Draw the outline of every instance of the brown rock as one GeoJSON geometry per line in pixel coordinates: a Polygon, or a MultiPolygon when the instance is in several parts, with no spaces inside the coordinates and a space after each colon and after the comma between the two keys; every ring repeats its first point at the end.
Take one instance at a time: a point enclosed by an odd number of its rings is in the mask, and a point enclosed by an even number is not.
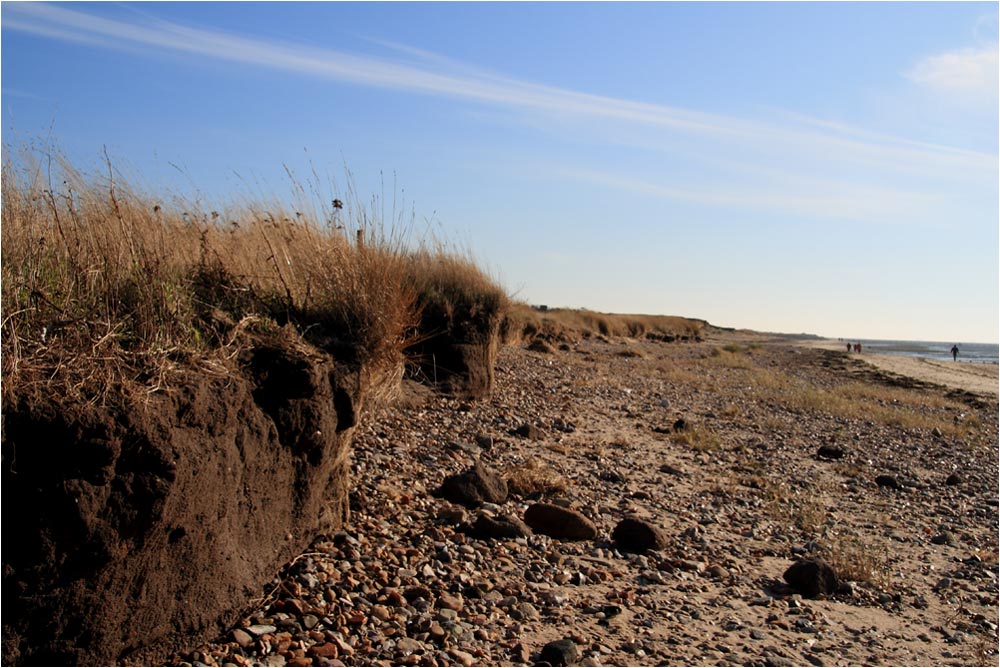
{"type": "Polygon", "coordinates": [[[231,633],[233,640],[242,647],[247,647],[252,645],[254,641],[253,637],[248,633],[241,629],[234,629],[231,633]]]}
{"type": "Polygon", "coordinates": [[[575,540],[591,540],[597,537],[597,530],[595,525],[587,518],[578,511],[551,504],[537,503],[529,507],[525,512],[524,520],[526,524],[536,532],[556,538],[575,540]]]}
{"type": "Polygon", "coordinates": [[[512,434],[530,440],[540,440],[545,437],[545,433],[543,429],[532,424],[525,424],[512,431],[512,434]]]}
{"type": "Polygon", "coordinates": [[[540,655],[541,661],[545,661],[554,666],[574,666],[579,660],[581,655],[578,645],[571,639],[568,638],[547,643],[543,648],[540,655]]]}
{"type": "Polygon", "coordinates": [[[476,538],[512,539],[531,535],[532,531],[525,523],[516,518],[503,516],[494,518],[480,513],[468,531],[469,535],[476,538]]]}
{"type": "Polygon", "coordinates": [[[821,446],[817,451],[817,456],[824,459],[841,459],[845,456],[846,452],[842,447],[827,444],[821,446]]]}
{"type": "Polygon", "coordinates": [[[666,537],[660,529],[648,521],[635,517],[626,517],[618,523],[612,533],[612,538],[617,548],[623,551],[639,553],[650,549],[657,550],[662,549],[667,545],[666,537]]]}
{"type": "Polygon", "coordinates": [[[506,482],[498,473],[480,462],[476,462],[473,466],[462,473],[449,476],[443,481],[440,490],[441,495],[448,500],[472,508],[476,507],[485,502],[501,504],[506,500],[508,491],[506,482]]]}
{"type": "Polygon", "coordinates": [[[463,608],[463,602],[461,597],[442,592],[437,599],[437,607],[440,609],[448,609],[460,612],[463,608]]]}
{"type": "Polygon", "coordinates": [[[321,645],[315,645],[309,648],[308,655],[315,657],[321,657],[331,659],[336,659],[339,655],[339,650],[337,646],[331,642],[328,642],[321,645]]]}
{"type": "Polygon", "coordinates": [[[729,577],[729,571],[725,568],[717,564],[713,564],[706,571],[709,576],[713,578],[723,580],[729,577]]]}

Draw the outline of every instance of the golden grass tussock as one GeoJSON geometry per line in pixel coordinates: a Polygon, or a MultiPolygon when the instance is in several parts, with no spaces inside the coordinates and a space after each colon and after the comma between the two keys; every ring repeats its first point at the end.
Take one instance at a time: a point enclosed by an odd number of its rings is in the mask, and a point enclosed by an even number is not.
{"type": "Polygon", "coordinates": [[[173,369],[233,355],[242,331],[290,326],[311,343],[374,371],[399,369],[406,346],[417,333],[420,306],[434,301],[439,308],[472,310],[505,305],[504,292],[466,257],[450,256],[443,247],[413,252],[363,213],[352,229],[335,226],[318,211],[292,212],[280,204],[251,203],[208,211],[178,198],[169,201],[134,191],[109,163],[105,175],[84,176],[65,161],[24,151],[14,154],[8,148],[2,170],[2,391],[7,399],[35,388],[94,397],[122,385],[157,389],[173,369]]]}
{"type": "Polygon", "coordinates": [[[526,497],[536,494],[549,494],[566,492],[567,483],[565,478],[546,464],[532,460],[527,462],[510,467],[506,472],[505,477],[510,492],[521,497],[526,497]]]}

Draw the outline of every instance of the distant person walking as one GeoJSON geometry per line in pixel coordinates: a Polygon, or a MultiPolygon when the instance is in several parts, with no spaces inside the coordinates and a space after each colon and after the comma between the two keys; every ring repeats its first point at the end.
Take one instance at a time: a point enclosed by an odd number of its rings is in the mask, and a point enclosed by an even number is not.
{"type": "Polygon", "coordinates": [[[846,345],[847,345],[847,351],[849,354],[852,350],[852,345],[849,341],[846,345]]]}
{"type": "Polygon", "coordinates": [[[959,353],[959,349],[957,345],[957,344],[952,347],[950,352],[952,353],[953,357],[953,361],[957,361],[957,357],[959,353]]]}

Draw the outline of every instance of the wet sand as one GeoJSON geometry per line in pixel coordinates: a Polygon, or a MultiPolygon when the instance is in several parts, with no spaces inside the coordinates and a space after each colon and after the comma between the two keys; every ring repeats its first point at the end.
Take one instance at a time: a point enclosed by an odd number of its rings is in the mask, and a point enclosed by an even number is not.
{"type": "MultiPolygon", "coordinates": [[[[923,381],[971,392],[998,396],[998,385],[1000,378],[997,364],[965,362],[951,362],[921,358],[863,352],[860,354],[852,353],[851,357],[862,360],[882,370],[923,381]]],[[[805,347],[840,351],[845,349],[844,342],[830,339],[819,341],[810,341],[799,344],[805,347]]]]}

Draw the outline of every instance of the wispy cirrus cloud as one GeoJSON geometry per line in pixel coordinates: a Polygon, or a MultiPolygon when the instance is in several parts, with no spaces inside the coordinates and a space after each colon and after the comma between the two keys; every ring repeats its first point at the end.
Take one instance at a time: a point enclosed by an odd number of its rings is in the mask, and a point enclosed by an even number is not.
{"type": "MultiPolygon", "coordinates": [[[[644,127],[660,136],[673,135],[764,151],[772,155],[818,155],[827,160],[906,172],[925,165],[937,170],[963,169],[982,174],[994,174],[997,160],[995,155],[881,135],[806,117],[781,118],[779,122],[765,122],[582,92],[507,77],[451,61],[437,55],[396,44],[386,44],[403,59],[387,59],[306,45],[262,39],[186,26],[158,19],[116,20],[45,3],[5,3],[2,27],[69,42],[134,52],[185,53],[235,63],[288,71],[347,83],[457,99],[558,118],[570,117],[644,127]]],[[[929,80],[961,79],[957,74],[946,75],[947,67],[939,63],[919,70],[929,80]]]]}
{"type": "Polygon", "coordinates": [[[854,183],[791,177],[773,172],[768,176],[781,178],[761,181],[750,186],[730,183],[708,188],[683,185],[665,185],[640,178],[595,170],[565,167],[552,170],[563,177],[591,184],[650,196],[675,202],[722,208],[736,208],[761,212],[779,213],[804,219],[869,221],[876,220],[886,223],[910,223],[917,221],[934,223],[936,214],[949,204],[938,194],[868,186],[854,183]]]}

